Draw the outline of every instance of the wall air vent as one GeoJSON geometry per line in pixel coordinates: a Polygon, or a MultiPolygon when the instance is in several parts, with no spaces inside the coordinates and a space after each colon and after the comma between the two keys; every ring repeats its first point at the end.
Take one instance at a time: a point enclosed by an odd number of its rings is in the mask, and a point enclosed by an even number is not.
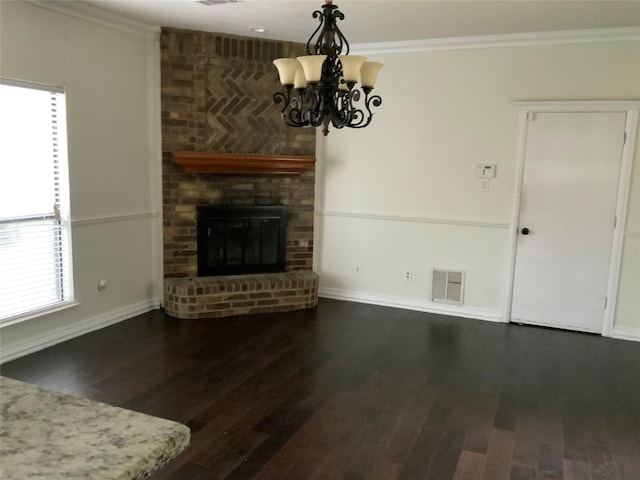
{"type": "Polygon", "coordinates": [[[463,304],[464,283],[465,277],[465,272],[461,271],[443,270],[434,268],[433,272],[431,296],[431,300],[435,302],[459,305],[463,304]]]}

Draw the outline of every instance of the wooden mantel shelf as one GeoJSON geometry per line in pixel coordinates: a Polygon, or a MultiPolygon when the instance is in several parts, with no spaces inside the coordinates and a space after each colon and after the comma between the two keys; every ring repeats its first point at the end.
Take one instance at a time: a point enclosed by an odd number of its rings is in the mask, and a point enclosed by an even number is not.
{"type": "Polygon", "coordinates": [[[182,167],[185,172],[192,173],[243,174],[262,174],[266,175],[277,174],[301,174],[304,170],[314,168],[316,160],[314,156],[274,155],[252,154],[227,154],[203,152],[173,152],[175,163],[182,167]]]}

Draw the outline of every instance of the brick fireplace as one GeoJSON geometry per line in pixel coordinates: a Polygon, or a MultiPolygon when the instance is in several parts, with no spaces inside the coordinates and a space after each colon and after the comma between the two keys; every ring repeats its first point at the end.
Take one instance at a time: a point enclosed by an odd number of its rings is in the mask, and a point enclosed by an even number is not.
{"type": "Polygon", "coordinates": [[[163,169],[163,211],[165,307],[170,314],[187,318],[222,316],[278,310],[278,304],[292,310],[293,302],[274,302],[286,290],[285,297],[299,297],[303,309],[317,304],[317,276],[312,272],[315,169],[310,164],[294,172],[269,171],[253,168],[246,170],[188,168],[178,163],[181,156],[205,154],[222,154],[228,167],[238,161],[236,157],[265,159],[271,166],[278,156],[314,157],[316,132],[312,129],[295,129],[284,126],[271,95],[279,88],[276,69],[271,63],[274,58],[302,54],[304,45],[202,32],[163,28],[161,35],[161,70],[163,169]],[[196,211],[197,206],[285,206],[288,214],[285,271],[281,278],[252,276],[244,282],[239,276],[198,278],[196,211]],[[237,294],[255,287],[254,300],[237,294]],[[207,298],[198,298],[198,293],[207,292],[207,298]],[[214,290],[218,298],[211,301],[214,290]],[[234,308],[233,297],[238,305],[234,308]]]}

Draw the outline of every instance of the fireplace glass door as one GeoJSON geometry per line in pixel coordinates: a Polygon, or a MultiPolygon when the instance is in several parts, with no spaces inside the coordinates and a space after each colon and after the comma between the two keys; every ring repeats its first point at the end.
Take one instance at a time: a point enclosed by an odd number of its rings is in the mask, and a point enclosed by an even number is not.
{"type": "Polygon", "coordinates": [[[285,269],[287,210],[283,207],[206,207],[197,208],[198,247],[198,276],[246,274],[269,272],[281,272],[285,269]]]}

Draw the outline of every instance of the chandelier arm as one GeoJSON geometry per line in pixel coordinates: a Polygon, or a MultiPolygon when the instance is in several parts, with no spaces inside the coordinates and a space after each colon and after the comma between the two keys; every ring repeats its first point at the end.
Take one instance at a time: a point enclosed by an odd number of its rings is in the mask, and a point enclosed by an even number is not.
{"type": "Polygon", "coordinates": [[[314,127],[318,127],[323,124],[323,119],[326,113],[325,110],[325,101],[322,88],[318,85],[315,85],[313,89],[309,98],[309,108],[307,109],[307,113],[309,117],[309,124],[314,127]]]}
{"type": "Polygon", "coordinates": [[[371,118],[370,116],[366,119],[364,111],[361,109],[354,109],[354,110],[351,121],[351,122],[345,125],[350,128],[361,128],[362,124],[367,120],[371,118]]]}
{"type": "Polygon", "coordinates": [[[303,110],[304,100],[304,91],[301,91],[297,97],[292,97],[289,106],[290,108],[287,116],[288,118],[284,120],[289,124],[293,124],[296,126],[306,126],[308,122],[305,122],[303,110]]]}
{"type": "Polygon", "coordinates": [[[339,92],[334,96],[332,108],[332,125],[337,128],[342,128],[352,121],[354,111],[353,106],[352,92],[339,92]]]}
{"type": "Polygon", "coordinates": [[[370,90],[365,92],[365,99],[364,106],[366,109],[367,113],[366,117],[363,110],[359,110],[362,114],[360,120],[352,124],[346,125],[351,128],[363,128],[369,125],[371,122],[374,114],[371,107],[378,107],[381,105],[382,101],[381,97],[377,95],[369,96],[370,90]]]}
{"type": "Polygon", "coordinates": [[[327,113],[326,104],[327,106],[326,97],[326,85],[321,84],[313,84],[311,88],[307,92],[307,106],[305,110],[305,114],[308,120],[310,126],[317,127],[323,124],[323,119],[327,113]]]}
{"type": "Polygon", "coordinates": [[[284,117],[286,109],[290,106],[291,93],[291,89],[289,86],[284,93],[282,92],[277,92],[273,95],[273,99],[276,104],[282,103],[283,107],[280,114],[284,117]]]}
{"type": "Polygon", "coordinates": [[[301,127],[308,126],[309,122],[304,120],[304,114],[302,110],[303,102],[302,97],[305,93],[298,91],[298,97],[292,95],[293,90],[290,86],[286,86],[285,92],[276,92],[273,97],[276,104],[284,103],[284,105],[281,111],[281,116],[287,126],[296,127],[301,127]]]}
{"type": "MultiPolygon", "coordinates": [[[[357,128],[364,123],[366,119],[364,111],[360,108],[353,107],[353,102],[359,102],[361,97],[361,91],[358,89],[352,89],[350,97],[352,102],[351,105],[352,108],[351,117],[346,125],[351,128],[357,128]]],[[[369,111],[369,119],[371,118],[371,114],[369,111]]]]}

